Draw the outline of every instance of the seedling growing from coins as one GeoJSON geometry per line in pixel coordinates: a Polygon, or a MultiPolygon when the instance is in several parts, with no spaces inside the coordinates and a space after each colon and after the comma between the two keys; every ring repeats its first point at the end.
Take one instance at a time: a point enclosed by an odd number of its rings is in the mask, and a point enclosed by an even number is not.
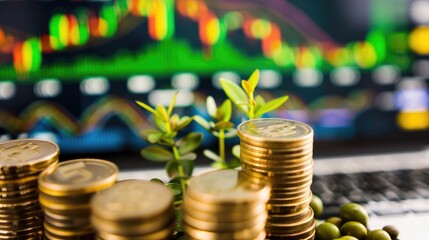
{"type": "Polygon", "coordinates": [[[221,85],[225,93],[229,99],[225,100],[218,108],[213,97],[209,96],[206,101],[207,111],[212,119],[208,121],[200,116],[195,116],[194,119],[198,123],[214,136],[218,138],[219,148],[218,154],[208,149],[204,150],[204,155],[215,162],[211,165],[214,167],[221,168],[234,168],[240,165],[239,159],[240,147],[237,145],[232,147],[232,155],[235,157],[230,161],[226,161],[225,156],[225,138],[232,138],[237,136],[237,132],[232,122],[230,122],[232,111],[231,102],[235,104],[242,112],[244,112],[248,119],[261,118],[264,114],[279,108],[288,98],[288,96],[280,97],[267,102],[264,99],[261,95],[254,96],[255,90],[260,78],[259,70],[257,68],[251,75],[248,80],[241,80],[241,87],[230,80],[222,78],[220,80],[221,85]]]}
{"type": "Polygon", "coordinates": [[[197,156],[193,151],[199,147],[203,138],[203,134],[198,132],[192,132],[183,137],[178,138],[180,132],[193,121],[193,118],[188,116],[179,116],[179,114],[173,112],[178,93],[176,91],[167,109],[163,105],[158,105],[154,108],[140,101],[136,101],[137,104],[148,111],[153,114],[156,129],[150,129],[142,131],[141,136],[152,145],[142,149],[141,153],[144,158],[156,162],[161,162],[165,163],[165,170],[170,179],[166,185],[174,191],[175,195],[175,205],[177,206],[181,204],[183,200],[183,193],[185,192],[186,182],[192,175],[194,168],[194,161],[197,156]]]}

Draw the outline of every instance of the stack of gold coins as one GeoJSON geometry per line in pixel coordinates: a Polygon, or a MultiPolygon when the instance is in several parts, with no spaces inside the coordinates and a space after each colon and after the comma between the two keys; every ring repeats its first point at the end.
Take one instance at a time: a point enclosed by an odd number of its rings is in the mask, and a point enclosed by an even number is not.
{"type": "Polygon", "coordinates": [[[43,214],[38,201],[37,177],[45,169],[58,161],[59,149],[57,145],[51,142],[33,139],[20,139],[0,143],[0,239],[43,239],[43,214]]]}
{"type": "Polygon", "coordinates": [[[92,213],[91,218],[92,223],[96,230],[98,239],[171,239],[175,225],[175,218],[172,191],[162,184],[144,180],[126,180],[117,183],[112,187],[95,195],[91,202],[92,213]]]}
{"type": "Polygon", "coordinates": [[[312,198],[310,187],[312,183],[313,169],[313,131],[311,127],[303,123],[290,120],[275,118],[266,118],[264,119],[255,119],[244,122],[238,126],[238,132],[240,139],[240,155],[242,171],[252,178],[258,178],[256,174],[261,174],[266,176],[272,187],[270,198],[267,205],[268,211],[268,217],[266,226],[267,238],[272,239],[314,239],[315,229],[314,215],[312,210],[309,206],[312,198]]]}
{"type": "Polygon", "coordinates": [[[240,171],[234,170],[219,170],[201,174],[192,178],[189,182],[182,207],[183,211],[183,226],[187,239],[213,240],[224,239],[265,239],[265,225],[267,218],[267,213],[266,204],[269,198],[270,188],[265,181],[249,181],[249,178],[240,171]]]}
{"type": "Polygon", "coordinates": [[[76,159],[62,162],[47,169],[40,174],[38,181],[38,186],[40,191],[39,200],[45,215],[44,222],[45,236],[49,239],[93,239],[95,230],[90,223],[90,199],[94,193],[105,189],[112,186],[116,182],[118,174],[118,169],[116,165],[108,161],[93,159],[76,159]]]}

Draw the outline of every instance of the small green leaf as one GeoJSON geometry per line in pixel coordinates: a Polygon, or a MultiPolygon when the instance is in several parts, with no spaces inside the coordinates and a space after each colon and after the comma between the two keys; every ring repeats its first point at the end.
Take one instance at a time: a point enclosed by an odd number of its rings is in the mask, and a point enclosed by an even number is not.
{"type": "Polygon", "coordinates": [[[157,105],[156,109],[159,114],[160,115],[163,122],[167,123],[169,120],[169,115],[168,117],[166,109],[163,106],[159,104],[160,105],[157,105]]]}
{"type": "Polygon", "coordinates": [[[155,115],[159,115],[155,109],[144,103],[140,101],[136,101],[137,104],[145,109],[155,115]]]}
{"type": "Polygon", "coordinates": [[[205,156],[210,159],[214,161],[218,161],[221,162],[222,160],[219,155],[218,155],[212,151],[208,149],[207,149],[203,151],[204,156],[205,156]]]}
{"type": "Polygon", "coordinates": [[[191,132],[191,133],[184,137],[178,140],[176,143],[179,148],[178,150],[179,150],[180,155],[184,155],[185,154],[193,151],[199,147],[203,139],[203,134],[198,132],[191,132]]]}
{"type": "Polygon", "coordinates": [[[228,122],[231,118],[232,110],[232,104],[230,99],[226,99],[222,104],[217,110],[217,120],[220,121],[224,121],[228,122]]]}
{"type": "Polygon", "coordinates": [[[216,117],[217,109],[216,103],[213,97],[212,96],[208,96],[206,100],[206,107],[209,115],[213,118],[215,118],[216,117]]]}
{"type": "Polygon", "coordinates": [[[245,92],[238,85],[231,81],[223,78],[221,78],[220,81],[222,87],[225,93],[232,102],[241,110],[246,113],[247,113],[249,108],[246,104],[248,104],[249,103],[248,98],[245,92]]]}
{"type": "Polygon", "coordinates": [[[251,75],[248,80],[249,81],[247,81],[252,89],[252,92],[254,92],[254,90],[256,87],[259,81],[259,69],[256,69],[251,75]]]}
{"type": "Polygon", "coordinates": [[[153,134],[160,133],[162,134],[163,133],[155,129],[145,129],[141,131],[140,134],[144,139],[148,141],[148,139],[149,135],[153,134]]]}
{"type": "Polygon", "coordinates": [[[191,117],[186,116],[182,117],[179,121],[177,125],[173,130],[177,132],[178,131],[179,131],[188,125],[193,121],[193,118],[191,117]]]}
{"type": "Polygon", "coordinates": [[[159,183],[164,185],[164,183],[161,179],[157,178],[153,178],[149,181],[159,183]]]}
{"type": "Polygon", "coordinates": [[[217,130],[227,130],[234,127],[234,124],[232,122],[228,122],[222,121],[217,123],[216,123],[214,128],[217,130]]]}
{"type": "Polygon", "coordinates": [[[162,118],[158,115],[157,117],[156,115],[154,119],[155,123],[155,124],[159,130],[165,133],[167,128],[166,129],[166,124],[168,124],[164,122],[162,118]]]}
{"type": "Polygon", "coordinates": [[[144,148],[141,152],[142,156],[147,159],[156,162],[165,162],[170,160],[174,158],[173,153],[172,153],[166,149],[158,146],[151,146],[144,148]]]}
{"type": "Polygon", "coordinates": [[[225,169],[227,168],[227,164],[223,162],[217,161],[212,163],[209,165],[213,168],[220,169],[225,169]]]}
{"type": "Polygon", "coordinates": [[[270,101],[265,104],[266,105],[261,106],[255,114],[256,117],[260,117],[261,116],[265,113],[269,112],[276,109],[282,105],[288,98],[288,96],[282,96],[284,97],[277,98],[270,101]]]}
{"type": "Polygon", "coordinates": [[[147,140],[151,143],[155,143],[157,142],[163,137],[164,133],[160,132],[156,133],[153,133],[149,135],[148,136],[147,140]]]}
{"type": "Polygon", "coordinates": [[[172,138],[168,138],[165,137],[161,138],[159,142],[156,143],[164,146],[170,147],[174,146],[174,139],[172,138]]]}
{"type": "Polygon", "coordinates": [[[198,115],[196,115],[193,117],[194,119],[197,123],[208,131],[210,131],[210,126],[209,122],[202,117],[198,115]]]}
{"type": "Polygon", "coordinates": [[[180,120],[180,116],[176,113],[175,115],[174,113],[172,117],[171,115],[170,121],[170,125],[172,129],[175,129],[177,126],[180,120]]]}
{"type": "Polygon", "coordinates": [[[196,159],[197,158],[197,154],[196,154],[192,152],[190,153],[188,153],[180,156],[180,160],[192,160],[192,161],[196,159]]]}
{"type": "Polygon", "coordinates": [[[255,102],[255,107],[254,112],[257,112],[261,107],[265,105],[265,101],[261,95],[257,95],[254,100],[255,102]]]}
{"type": "Polygon", "coordinates": [[[182,192],[181,185],[177,183],[167,183],[166,186],[172,190],[174,196],[177,196],[182,194],[182,192]]]}
{"type": "Polygon", "coordinates": [[[184,173],[185,178],[188,178],[193,175],[192,174],[194,169],[194,161],[190,160],[178,160],[180,161],[174,160],[170,160],[172,161],[168,161],[166,165],[166,169],[167,175],[171,178],[176,178],[180,177],[178,175],[179,162],[182,165],[184,173]]]}
{"type": "Polygon", "coordinates": [[[249,83],[245,80],[242,80],[241,83],[241,85],[244,90],[247,94],[248,95],[252,94],[253,92],[253,90],[249,83]]]}
{"type": "Polygon", "coordinates": [[[178,93],[178,92],[177,90],[173,96],[172,101],[171,99],[170,104],[168,108],[167,113],[168,118],[170,117],[176,102],[177,97],[178,93]]]}
{"type": "Polygon", "coordinates": [[[240,159],[240,145],[235,145],[234,147],[233,145],[232,152],[233,156],[234,156],[239,159],[240,159]]]}

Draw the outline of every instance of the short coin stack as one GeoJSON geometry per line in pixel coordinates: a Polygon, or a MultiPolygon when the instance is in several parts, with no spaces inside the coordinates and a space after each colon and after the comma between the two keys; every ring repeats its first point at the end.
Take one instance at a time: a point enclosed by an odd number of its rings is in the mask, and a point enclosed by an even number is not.
{"type": "Polygon", "coordinates": [[[290,120],[275,118],[265,118],[263,119],[255,119],[244,122],[238,126],[238,132],[240,139],[240,156],[242,169],[249,177],[258,178],[255,174],[261,174],[266,176],[272,187],[270,198],[267,205],[268,211],[268,217],[266,227],[267,235],[267,239],[314,239],[315,231],[314,213],[309,206],[312,198],[312,194],[310,188],[312,182],[313,170],[313,131],[311,127],[303,123],[290,120]]]}
{"type": "Polygon", "coordinates": [[[38,202],[38,196],[37,179],[39,174],[45,169],[58,161],[59,149],[57,145],[51,142],[33,139],[20,139],[0,143],[0,239],[43,239],[43,213],[38,202]]]}
{"type": "Polygon", "coordinates": [[[189,182],[182,207],[183,211],[184,230],[187,239],[213,240],[224,239],[265,239],[265,225],[267,218],[266,204],[269,197],[270,188],[265,181],[255,181],[251,182],[241,171],[233,170],[219,170],[201,174],[192,178],[189,182]]]}
{"type": "Polygon", "coordinates": [[[90,199],[94,193],[105,189],[111,186],[116,182],[118,174],[118,169],[116,165],[108,161],[95,159],[76,159],[62,162],[43,171],[40,175],[38,180],[40,193],[39,200],[45,215],[44,224],[45,234],[48,239],[94,239],[94,230],[90,222],[90,199]]]}
{"type": "Polygon", "coordinates": [[[117,183],[110,188],[96,194],[91,201],[91,207],[92,211],[91,220],[97,232],[98,239],[171,239],[175,225],[175,218],[172,191],[162,184],[144,180],[126,180],[117,183]]]}

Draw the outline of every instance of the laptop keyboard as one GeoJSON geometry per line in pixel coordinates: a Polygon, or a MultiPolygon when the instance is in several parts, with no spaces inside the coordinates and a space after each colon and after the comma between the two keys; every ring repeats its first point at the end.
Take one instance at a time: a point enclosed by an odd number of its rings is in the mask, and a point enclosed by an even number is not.
{"type": "Polygon", "coordinates": [[[362,172],[345,174],[341,173],[326,175],[314,175],[312,187],[313,194],[317,195],[323,200],[324,206],[324,212],[322,218],[337,215],[339,206],[347,202],[355,202],[364,205],[370,214],[380,215],[397,214],[401,214],[411,212],[416,213],[429,212],[429,168],[424,168],[420,169],[413,169],[390,171],[362,172]]]}

